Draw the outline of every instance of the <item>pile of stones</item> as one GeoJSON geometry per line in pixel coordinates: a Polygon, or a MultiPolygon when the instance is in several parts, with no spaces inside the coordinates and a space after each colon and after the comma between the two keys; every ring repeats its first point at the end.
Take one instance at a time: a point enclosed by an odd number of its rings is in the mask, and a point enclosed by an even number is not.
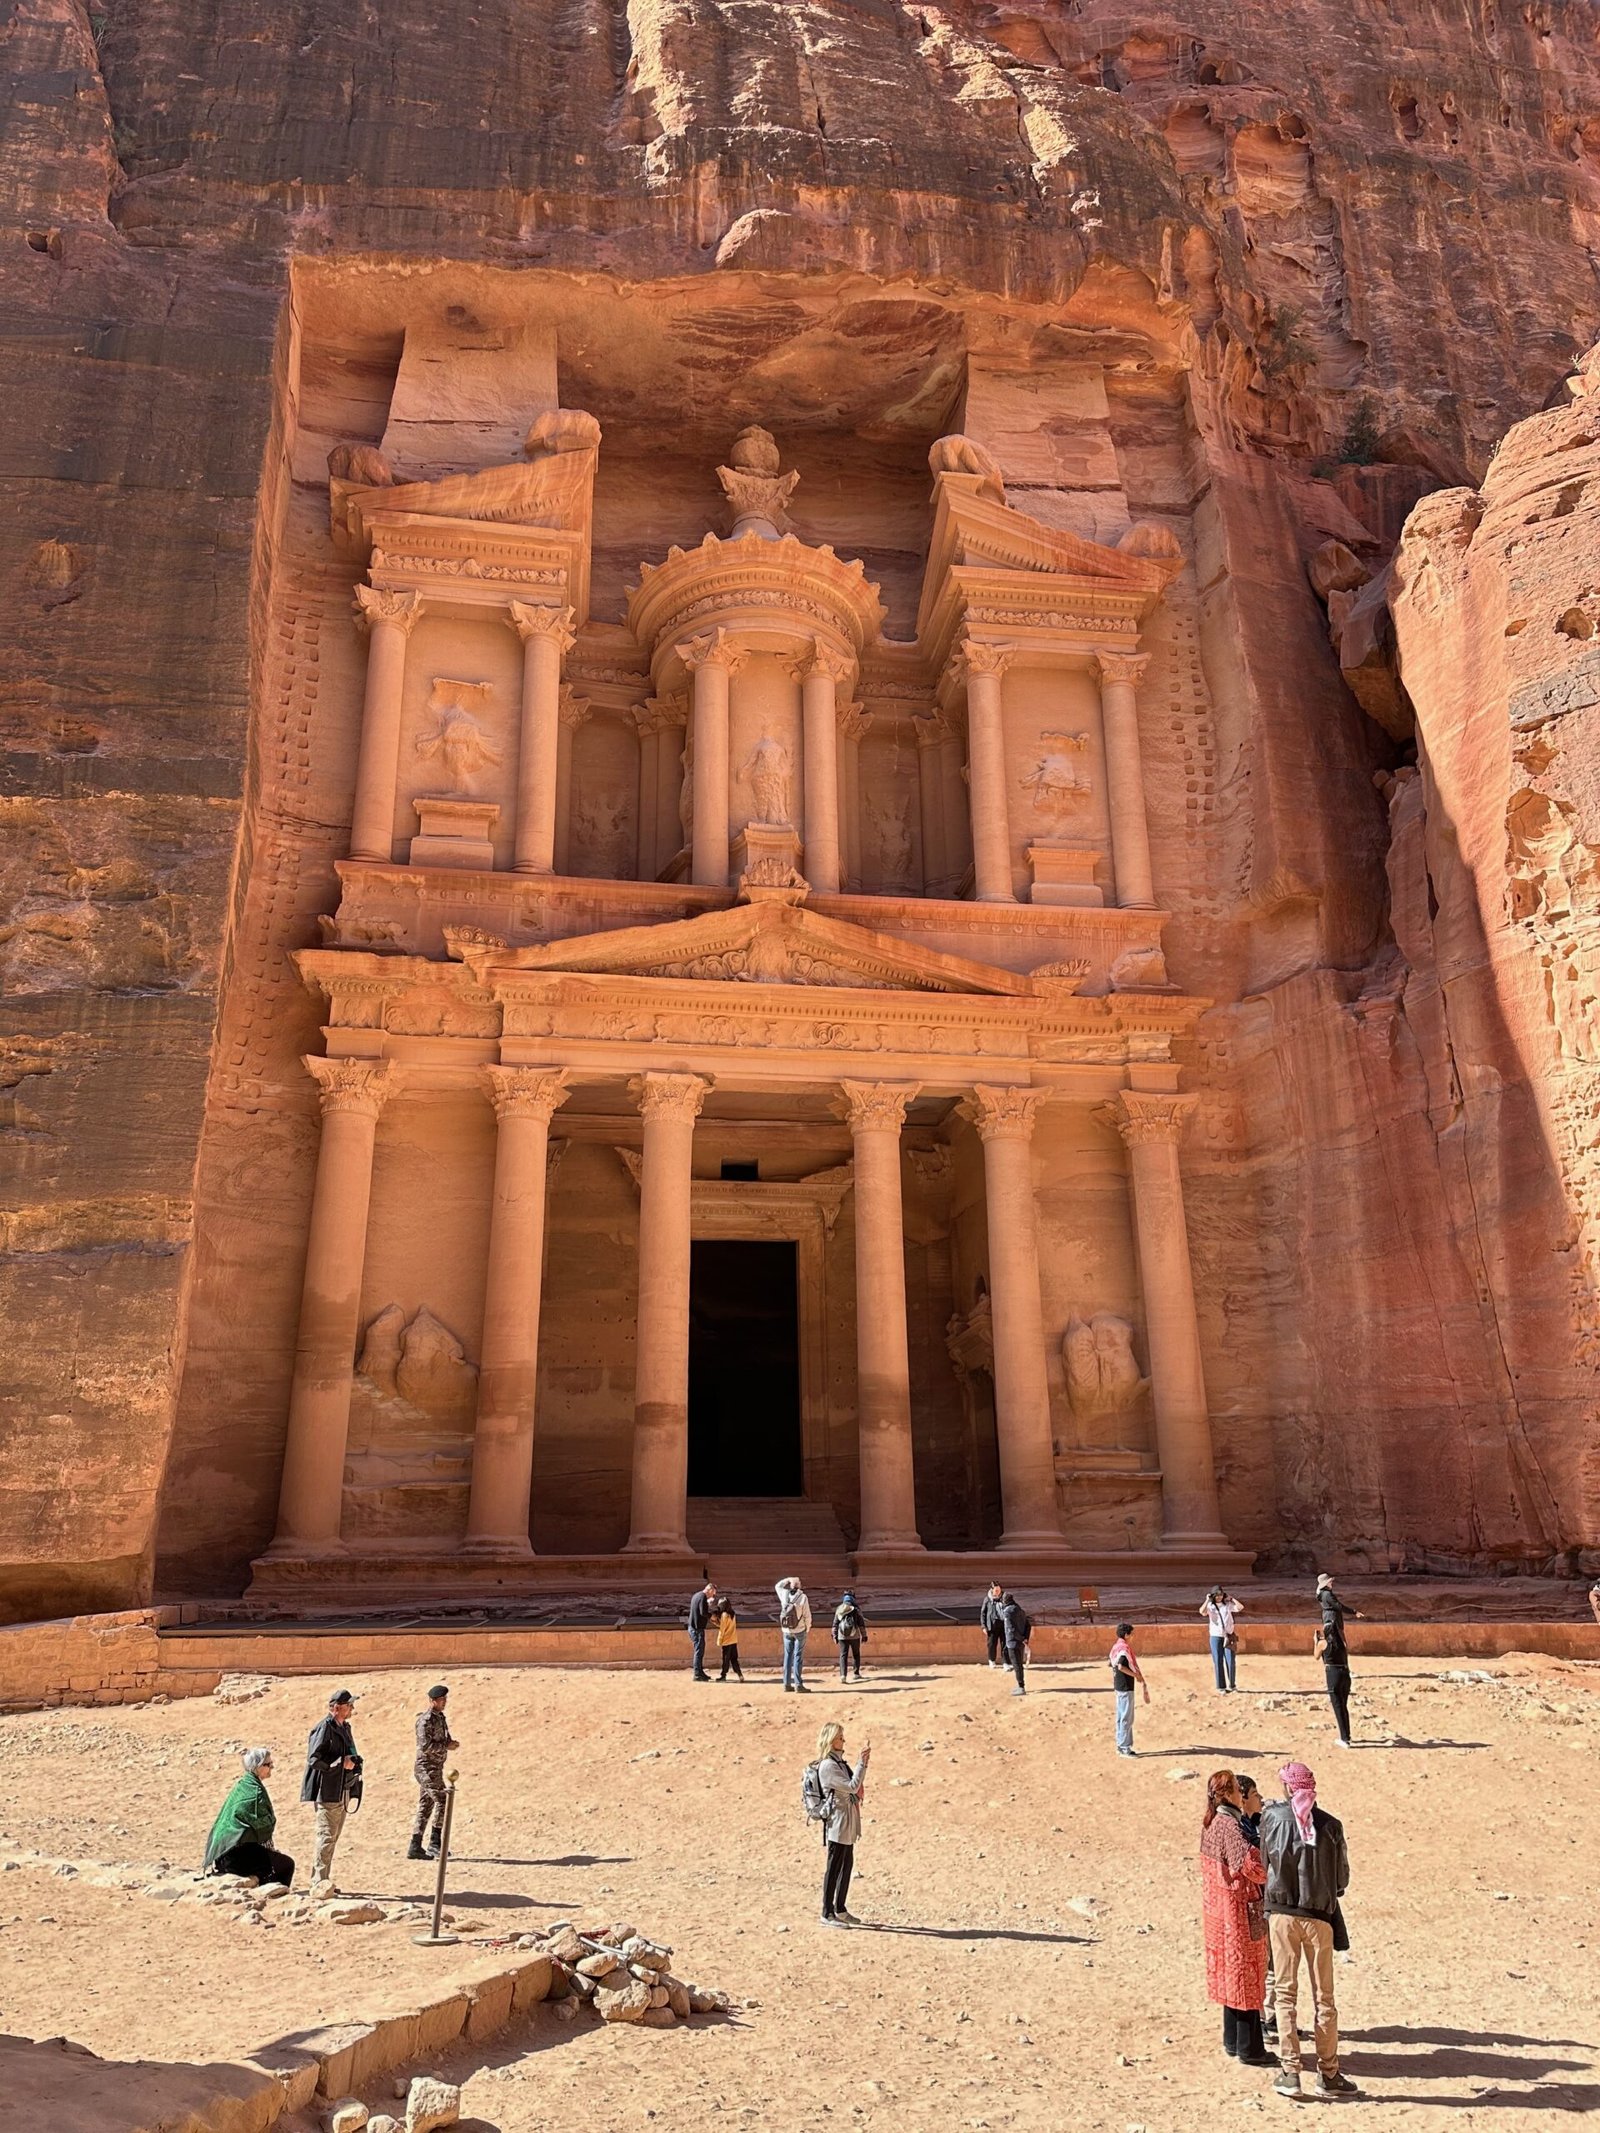
{"type": "Polygon", "coordinates": [[[731,2004],[727,1994],[698,1987],[672,1974],[672,1949],[641,1935],[631,1923],[617,1923],[598,1930],[582,1931],[569,1922],[559,1922],[542,1935],[522,1937],[518,1945],[538,1949],[552,1960],[552,1983],[549,1994],[558,2016],[571,2020],[586,2001],[604,2021],[638,2024],[654,2028],[671,2028],[694,2014],[727,2013],[731,2004]]]}

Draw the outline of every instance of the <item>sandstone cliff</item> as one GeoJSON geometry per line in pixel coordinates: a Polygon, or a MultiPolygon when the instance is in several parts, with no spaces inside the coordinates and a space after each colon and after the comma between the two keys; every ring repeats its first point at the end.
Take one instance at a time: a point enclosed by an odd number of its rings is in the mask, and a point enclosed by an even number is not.
{"type": "MultiPolygon", "coordinates": [[[[1599,25],[1584,2],[1255,6],[1200,0],[1160,8],[720,4],[697,0],[490,0],[455,21],[433,1],[196,9],[177,0],[16,0],[6,23],[0,243],[7,368],[0,660],[6,1196],[0,1605],[22,1613],[145,1592],[186,1333],[196,1164],[221,997],[241,955],[278,967],[312,924],[275,824],[255,810],[250,710],[263,670],[263,596],[285,508],[272,440],[292,366],[294,261],[374,259],[704,280],[703,355],[711,376],[747,361],[750,310],[718,307],[719,278],[754,277],[767,353],[782,352],[788,277],[847,291],[860,334],[878,287],[1049,309],[1066,346],[1087,333],[1125,375],[1115,441],[1131,497],[1173,434],[1188,454],[1184,506],[1201,526],[1220,744],[1193,772],[1211,885],[1178,910],[1184,979],[1222,1001],[1198,1065],[1211,1094],[1192,1202],[1232,1532],[1242,1544],[1384,1561],[1551,1555],[1597,1539],[1578,1477],[1590,1287],[1584,1112],[1586,763],[1581,713],[1508,716],[1483,643],[1517,618],[1515,687],[1539,688],[1555,616],[1588,612],[1582,513],[1549,501],[1539,606],[1510,592],[1511,546],[1452,546],[1471,511],[1432,499],[1400,554],[1400,637],[1425,763],[1391,785],[1389,825],[1370,779],[1398,756],[1341,685],[1302,561],[1331,535],[1378,563],[1422,491],[1480,477],[1505,422],[1543,406],[1599,325],[1600,129],[1592,96],[1599,25]],[[241,935],[234,918],[266,867],[289,915],[272,936],[241,935]]],[[[1581,669],[1578,623],[1553,648],[1581,669]]]]}

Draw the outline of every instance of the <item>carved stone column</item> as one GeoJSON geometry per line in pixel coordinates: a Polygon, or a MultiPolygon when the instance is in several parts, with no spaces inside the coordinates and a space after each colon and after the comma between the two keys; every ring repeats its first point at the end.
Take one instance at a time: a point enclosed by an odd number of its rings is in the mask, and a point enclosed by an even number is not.
{"type": "Polygon", "coordinates": [[[554,843],[554,870],[565,876],[570,867],[573,734],[590,716],[590,700],[579,694],[568,684],[560,688],[559,728],[557,753],[554,843]]]}
{"type": "Polygon", "coordinates": [[[369,634],[369,646],[350,846],[351,858],[389,862],[393,855],[407,638],[422,612],[420,593],[385,591],[361,584],[355,591],[357,626],[369,634]]]}
{"type": "Polygon", "coordinates": [[[916,717],[912,722],[918,745],[919,795],[922,838],[922,865],[924,893],[930,895],[947,886],[951,872],[946,817],[946,744],[951,737],[951,727],[940,712],[916,717]]]}
{"type": "Polygon", "coordinates": [[[521,873],[551,873],[555,866],[561,674],[562,657],[575,640],[571,608],[537,606],[515,600],[509,604],[508,619],[523,643],[523,669],[514,835],[514,870],[521,873]]]}
{"type": "Polygon", "coordinates": [[[549,1130],[553,1113],[566,1099],[570,1077],[566,1071],[535,1067],[487,1066],[482,1074],[496,1112],[497,1138],[466,1546],[480,1552],[528,1554],[545,1221],[549,1130]]]}
{"type": "Polygon", "coordinates": [[[710,1083],[695,1075],[648,1073],[629,1083],[644,1118],[639,1227],[639,1291],[629,1552],[680,1553],[687,1551],[688,1383],[692,1160],[694,1125],[710,1083]]]}
{"type": "Polygon", "coordinates": [[[837,689],[851,675],[851,664],[817,639],[811,650],[790,669],[802,685],[803,784],[804,790],[803,871],[812,888],[820,893],[838,893],[842,878],[840,853],[837,689]]]}
{"type": "Polygon", "coordinates": [[[689,714],[687,698],[676,695],[669,698],[652,700],[659,708],[657,809],[655,835],[655,879],[682,848],[686,840],[683,819],[683,791],[685,776],[682,761],[689,714]]]}
{"type": "Polygon", "coordinates": [[[916,1085],[842,1082],[854,1147],[854,1184],[861,1551],[920,1548],[916,1519],[901,1173],[901,1130],[907,1105],[916,1097],[916,1085]]]}
{"type": "Polygon", "coordinates": [[[1162,1473],[1163,1546],[1214,1544],[1222,1539],[1207,1395],[1205,1389],[1179,1161],[1179,1141],[1195,1096],[1122,1092],[1107,1110],[1128,1148],[1158,1455],[1162,1473]]]}
{"type": "Polygon", "coordinates": [[[845,703],[838,706],[837,722],[841,749],[839,760],[842,823],[841,832],[841,886],[847,890],[860,890],[862,877],[860,834],[860,781],[859,772],[860,742],[870,727],[871,717],[858,704],[845,703]]]}
{"type": "Polygon", "coordinates": [[[974,897],[979,901],[1014,903],[1005,763],[1002,699],[1004,673],[1015,655],[1011,648],[965,637],[958,654],[965,671],[968,737],[969,794],[974,860],[974,897]]]}
{"type": "Polygon", "coordinates": [[[1002,1548],[1061,1547],[1032,1175],[1031,1140],[1040,1091],[979,1084],[962,1111],[975,1125],[983,1144],[993,1334],[996,1418],[1003,1513],[1002,1548]]]}
{"type": "Polygon", "coordinates": [[[1149,655],[1104,649],[1096,654],[1094,664],[1100,683],[1113,866],[1118,905],[1152,909],[1155,905],[1138,719],[1137,686],[1149,664],[1149,655]]]}
{"type": "Polygon", "coordinates": [[[320,1088],[322,1124],[311,1209],[274,1553],[296,1555],[333,1550],[339,1543],[343,1486],[377,1121],[391,1087],[389,1063],[308,1056],[303,1062],[320,1088]]]}
{"type": "Polygon", "coordinates": [[[726,888],[729,877],[729,720],[731,677],[745,662],[749,654],[733,646],[722,629],[690,639],[676,647],[680,659],[693,678],[693,816],[691,881],[726,888]]]}

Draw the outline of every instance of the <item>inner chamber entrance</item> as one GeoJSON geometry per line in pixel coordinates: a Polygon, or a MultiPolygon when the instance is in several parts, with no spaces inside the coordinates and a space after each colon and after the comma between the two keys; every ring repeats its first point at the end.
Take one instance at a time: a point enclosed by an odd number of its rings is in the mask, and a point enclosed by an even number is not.
{"type": "Polygon", "coordinates": [[[698,1240],[691,1247],[688,1494],[705,1497],[799,1497],[803,1491],[798,1312],[797,1247],[793,1241],[698,1240]]]}

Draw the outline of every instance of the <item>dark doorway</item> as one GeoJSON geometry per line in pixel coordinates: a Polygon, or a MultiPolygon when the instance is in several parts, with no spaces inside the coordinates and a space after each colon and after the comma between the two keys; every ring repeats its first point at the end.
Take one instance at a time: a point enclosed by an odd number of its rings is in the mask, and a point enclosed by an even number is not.
{"type": "Polygon", "coordinates": [[[799,1497],[803,1491],[799,1382],[797,1247],[790,1241],[703,1240],[692,1243],[690,1321],[688,1494],[696,1497],[799,1497]]]}

